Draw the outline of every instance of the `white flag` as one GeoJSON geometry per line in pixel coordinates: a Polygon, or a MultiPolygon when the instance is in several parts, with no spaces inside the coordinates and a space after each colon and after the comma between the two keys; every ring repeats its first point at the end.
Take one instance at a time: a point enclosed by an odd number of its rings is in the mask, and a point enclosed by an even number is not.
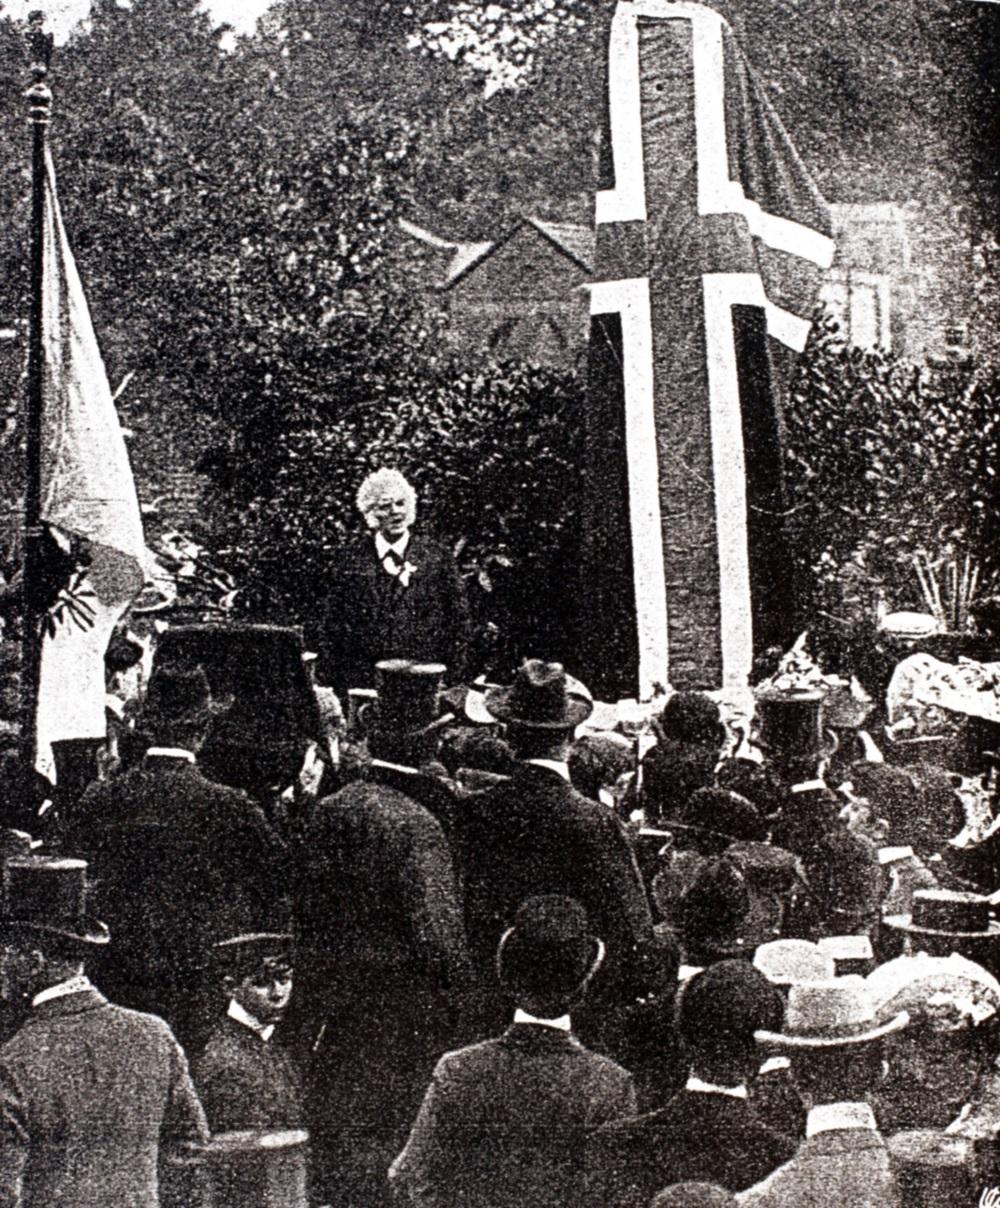
{"type": "Polygon", "coordinates": [[[87,601],[94,613],[92,626],[82,627],[66,610],[55,632],[43,640],[37,718],[37,768],[54,781],[51,743],[61,739],[102,738],[106,735],[104,654],[114,626],[144,582],[145,545],[137,496],[123,436],[84,293],[62,221],[51,157],[46,155],[46,164],[42,330],[44,366],[44,402],[42,432],[42,520],[64,534],[86,538],[91,544],[92,560],[83,586],[94,594],[87,601]]]}

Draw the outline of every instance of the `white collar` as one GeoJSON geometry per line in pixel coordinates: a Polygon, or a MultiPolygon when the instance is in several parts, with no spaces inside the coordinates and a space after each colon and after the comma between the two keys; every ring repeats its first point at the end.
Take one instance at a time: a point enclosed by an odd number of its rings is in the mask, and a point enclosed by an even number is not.
{"type": "Polygon", "coordinates": [[[410,538],[410,533],[408,529],[403,535],[394,542],[389,542],[380,531],[375,534],[376,551],[380,560],[384,560],[388,552],[392,550],[402,559],[408,546],[410,538]]]}
{"type": "Polygon", "coordinates": [[[415,768],[411,766],[403,765],[375,758],[371,758],[369,762],[370,766],[384,768],[413,775],[419,775],[419,769],[415,768]]]}
{"type": "Polygon", "coordinates": [[[536,758],[524,760],[525,763],[548,769],[555,772],[568,783],[571,783],[571,779],[567,761],[563,760],[555,760],[544,758],[536,758]]]}
{"type": "Polygon", "coordinates": [[[515,1008],[513,1024],[525,1024],[542,1026],[562,1031],[567,1033],[571,1032],[571,1019],[568,1013],[556,1019],[549,1019],[537,1018],[520,1008],[515,1008]]]}
{"type": "Polygon", "coordinates": [[[821,1132],[849,1129],[877,1131],[877,1124],[870,1105],[863,1102],[841,1102],[814,1106],[808,1113],[806,1128],[807,1139],[821,1132]]]}
{"type": "Polygon", "coordinates": [[[274,1032],[275,1024],[269,1024],[265,1025],[248,1013],[236,999],[230,999],[227,1011],[228,1017],[243,1025],[260,1036],[263,1041],[269,1041],[274,1032]]]}
{"type": "Polygon", "coordinates": [[[195,754],[191,751],[183,748],[175,747],[164,747],[154,746],[147,749],[146,756],[151,757],[161,757],[182,760],[191,764],[195,764],[196,760],[195,754]]]}
{"type": "Polygon", "coordinates": [[[684,1089],[689,1091],[719,1094],[742,1100],[748,1100],[748,1091],[746,1085],[728,1086],[723,1086],[704,1081],[692,1073],[688,1078],[684,1089]]]}
{"type": "Polygon", "coordinates": [[[42,990],[33,997],[31,1003],[32,1007],[37,1007],[47,1001],[82,992],[93,990],[93,985],[85,974],[74,975],[68,980],[42,990]]]}

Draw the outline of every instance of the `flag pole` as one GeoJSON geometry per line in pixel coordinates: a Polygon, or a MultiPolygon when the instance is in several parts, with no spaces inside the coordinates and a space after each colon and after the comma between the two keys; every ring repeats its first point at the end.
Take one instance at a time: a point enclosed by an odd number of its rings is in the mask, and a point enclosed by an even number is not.
{"type": "Polygon", "coordinates": [[[43,406],[44,362],[42,322],[43,298],[46,150],[53,95],[46,82],[52,48],[52,36],[44,32],[44,13],[35,10],[28,15],[31,84],[26,92],[32,136],[32,179],[30,244],[31,266],[27,397],[25,411],[25,482],[23,596],[22,701],[21,753],[25,809],[30,808],[35,796],[36,726],[42,635],[42,611],[40,586],[43,552],[43,532],[41,522],[41,441],[43,406]]]}

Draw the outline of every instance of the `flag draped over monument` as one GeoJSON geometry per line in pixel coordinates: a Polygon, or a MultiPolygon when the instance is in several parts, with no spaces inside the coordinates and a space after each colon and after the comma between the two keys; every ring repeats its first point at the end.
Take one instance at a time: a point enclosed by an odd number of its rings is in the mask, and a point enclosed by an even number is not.
{"type": "Polygon", "coordinates": [[[657,684],[709,688],[745,684],[754,650],[793,631],[793,584],[783,533],[781,397],[796,355],[804,348],[821,276],[834,257],[826,207],[722,16],[704,5],[666,0],[619,0],[611,26],[600,188],[596,198],[596,282],[592,285],[587,426],[588,507],[583,554],[585,662],[602,697],[649,696],[657,684]]]}
{"type": "Polygon", "coordinates": [[[43,402],[41,438],[41,519],[60,535],[86,539],[91,560],[83,586],[92,619],[87,625],[65,612],[57,627],[43,639],[36,719],[37,767],[52,777],[51,742],[62,739],[105,737],[104,652],[117,620],[144,582],[145,549],[139,506],[126,448],[84,293],[62,221],[51,158],[46,151],[42,294],[43,402]]]}

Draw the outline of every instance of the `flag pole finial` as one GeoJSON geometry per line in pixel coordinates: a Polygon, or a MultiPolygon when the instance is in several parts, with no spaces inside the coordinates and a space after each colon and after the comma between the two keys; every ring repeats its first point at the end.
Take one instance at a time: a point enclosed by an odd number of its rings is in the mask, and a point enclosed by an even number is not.
{"type": "Polygon", "coordinates": [[[45,14],[40,10],[35,10],[29,13],[27,38],[30,58],[30,71],[32,82],[25,94],[28,99],[30,118],[34,125],[47,125],[50,121],[52,102],[52,93],[46,82],[50,65],[53,47],[53,35],[44,30],[45,14]]]}

